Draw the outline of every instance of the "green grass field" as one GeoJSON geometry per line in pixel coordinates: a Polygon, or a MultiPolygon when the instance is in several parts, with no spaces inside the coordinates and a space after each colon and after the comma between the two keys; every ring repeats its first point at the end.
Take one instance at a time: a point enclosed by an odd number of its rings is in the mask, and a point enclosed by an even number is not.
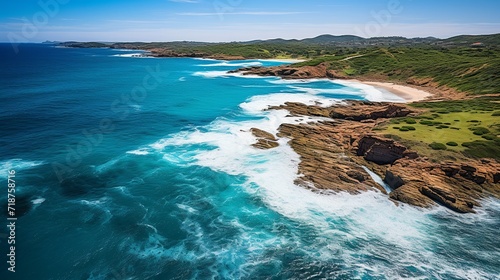
{"type": "Polygon", "coordinates": [[[500,115],[498,112],[500,107],[497,98],[478,98],[471,100],[419,103],[413,104],[414,107],[427,108],[427,112],[416,117],[399,118],[393,119],[379,128],[382,133],[396,136],[396,138],[413,143],[410,145],[420,152],[429,152],[424,150],[430,148],[431,143],[443,145],[433,145],[435,150],[444,148],[449,151],[459,152],[466,156],[476,157],[474,158],[487,157],[500,159],[500,115]]]}
{"type": "Polygon", "coordinates": [[[410,140],[421,141],[428,144],[435,142],[440,143],[457,142],[458,146],[448,146],[448,149],[462,151],[466,149],[461,143],[486,140],[480,135],[475,135],[471,129],[479,127],[483,127],[487,128],[491,131],[496,131],[495,127],[500,126],[500,117],[496,117],[492,116],[491,112],[462,112],[456,113],[440,114],[434,118],[431,114],[424,115],[425,119],[419,118],[409,118],[416,120],[417,124],[407,124],[404,118],[387,126],[387,132],[410,140]],[[416,130],[404,131],[399,129],[404,126],[412,126],[416,130]],[[470,120],[476,120],[479,122],[470,122],[470,120]],[[426,118],[433,118],[431,121],[426,118]],[[429,122],[431,124],[425,124],[429,122]]]}

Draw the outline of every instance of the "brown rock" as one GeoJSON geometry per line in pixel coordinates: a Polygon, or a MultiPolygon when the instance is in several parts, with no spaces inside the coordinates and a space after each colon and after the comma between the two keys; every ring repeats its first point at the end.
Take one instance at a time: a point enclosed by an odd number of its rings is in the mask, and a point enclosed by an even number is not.
{"type": "Polygon", "coordinates": [[[349,144],[349,140],[345,138],[346,135],[337,133],[340,130],[350,131],[351,127],[345,127],[344,124],[328,123],[314,123],[316,124],[299,125],[284,124],[280,126],[280,137],[286,137],[290,138],[290,145],[301,157],[301,161],[299,165],[299,171],[303,176],[297,180],[298,184],[308,188],[313,184],[315,188],[322,189],[327,189],[339,192],[344,191],[354,194],[371,189],[377,189],[385,193],[385,190],[372,179],[368,173],[359,165],[346,155],[349,151],[345,149],[344,145],[349,144]]]}
{"type": "Polygon", "coordinates": [[[346,78],[346,75],[341,75],[335,72],[328,69],[329,64],[325,63],[322,63],[316,66],[305,66],[301,67],[287,66],[265,67],[251,67],[239,69],[233,72],[241,72],[245,75],[277,76],[287,79],[294,79],[317,78],[346,78]]]}
{"type": "Polygon", "coordinates": [[[359,182],[364,182],[366,179],[364,174],[358,171],[354,170],[348,170],[346,173],[348,176],[352,178],[357,180],[359,182]]]}
{"type": "Polygon", "coordinates": [[[390,193],[389,197],[398,201],[412,205],[420,207],[428,208],[436,205],[434,201],[428,197],[422,194],[419,190],[419,186],[423,182],[412,182],[402,186],[395,190],[390,193]]]}
{"type": "Polygon", "coordinates": [[[500,172],[497,172],[492,175],[493,177],[493,181],[495,184],[499,182],[500,182],[500,172]]]}
{"type": "Polygon", "coordinates": [[[275,148],[279,146],[279,143],[274,141],[272,141],[265,139],[257,139],[259,140],[255,143],[251,145],[254,147],[260,149],[270,149],[275,148]]]}
{"type": "Polygon", "coordinates": [[[276,137],[272,134],[263,130],[256,128],[251,128],[250,130],[255,137],[260,138],[261,138],[272,141],[277,141],[276,137]]]}
{"type": "Polygon", "coordinates": [[[279,144],[277,141],[276,137],[272,134],[263,130],[256,128],[251,128],[251,130],[250,130],[254,136],[258,138],[256,143],[252,144],[253,147],[261,149],[269,149],[274,148],[279,146],[279,144]]]}
{"type": "Polygon", "coordinates": [[[448,190],[433,186],[423,186],[420,188],[420,192],[435,201],[441,204],[454,211],[461,213],[474,213],[476,212],[472,209],[473,205],[471,202],[460,199],[458,199],[451,193],[448,190]]]}
{"type": "Polygon", "coordinates": [[[392,164],[397,160],[403,158],[404,153],[407,149],[406,147],[398,143],[393,140],[373,135],[366,135],[359,140],[358,144],[357,155],[359,156],[363,156],[366,160],[374,162],[378,164],[392,164]]]}
{"type": "Polygon", "coordinates": [[[387,169],[385,174],[384,181],[385,182],[394,190],[404,185],[405,183],[401,177],[397,175],[396,175],[388,169],[387,169]]]}
{"type": "Polygon", "coordinates": [[[351,120],[357,121],[368,120],[374,120],[382,118],[386,118],[403,117],[408,115],[413,112],[410,108],[403,104],[381,103],[362,102],[358,101],[354,101],[349,103],[350,106],[339,106],[335,108],[331,111],[330,117],[335,118],[351,120]]]}
{"type": "Polygon", "coordinates": [[[452,177],[459,173],[460,169],[459,166],[453,164],[447,163],[443,164],[442,164],[440,168],[444,172],[446,176],[451,177],[452,177]]]}

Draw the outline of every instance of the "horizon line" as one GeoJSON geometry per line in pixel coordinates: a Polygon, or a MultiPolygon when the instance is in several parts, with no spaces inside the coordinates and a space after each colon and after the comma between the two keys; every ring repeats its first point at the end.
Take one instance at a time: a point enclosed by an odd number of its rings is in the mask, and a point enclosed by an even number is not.
{"type": "MultiPolygon", "coordinates": [[[[381,36],[371,37],[364,37],[356,35],[350,34],[335,35],[331,34],[322,34],[312,37],[306,37],[301,39],[295,38],[287,39],[279,37],[275,38],[263,39],[254,39],[243,41],[217,41],[211,42],[207,41],[185,40],[161,41],[94,41],[92,40],[88,41],[66,40],[62,41],[58,40],[50,40],[48,39],[43,41],[33,42],[28,41],[24,42],[14,42],[17,44],[35,43],[58,42],[74,42],[81,43],[85,42],[106,43],[160,43],[183,42],[208,43],[218,44],[216,43],[243,43],[255,41],[283,40],[289,41],[292,40],[301,40],[312,39],[317,38],[321,36],[335,36],[333,37],[351,36],[360,38],[365,39],[384,38],[399,37],[407,39],[432,38],[444,40],[456,37],[463,36],[487,36],[500,35],[500,33],[493,33],[491,34],[460,34],[445,38],[432,36],[420,37],[406,37],[402,35],[381,36]]],[[[14,43],[7,41],[3,41],[2,44],[7,43],[14,43]]]]}

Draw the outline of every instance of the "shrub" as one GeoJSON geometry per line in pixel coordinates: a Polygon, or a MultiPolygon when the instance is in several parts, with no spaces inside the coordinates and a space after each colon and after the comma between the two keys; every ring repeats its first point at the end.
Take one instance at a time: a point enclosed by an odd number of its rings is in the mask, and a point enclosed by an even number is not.
{"type": "Polygon", "coordinates": [[[446,145],[449,146],[458,146],[458,143],[451,141],[452,142],[447,142],[446,145]]]}
{"type": "Polygon", "coordinates": [[[492,116],[500,116],[500,111],[494,111],[496,112],[492,113],[492,116]]]}
{"type": "Polygon", "coordinates": [[[473,134],[478,135],[482,135],[490,133],[490,130],[486,128],[482,127],[474,127],[476,128],[471,128],[471,129],[473,132],[473,134]]]}
{"type": "Polygon", "coordinates": [[[412,131],[416,130],[416,128],[412,126],[402,126],[402,128],[412,131]]]}
{"type": "Polygon", "coordinates": [[[416,124],[417,123],[416,120],[415,120],[411,118],[408,118],[404,121],[408,124],[416,124]]]}
{"type": "Polygon", "coordinates": [[[433,142],[433,143],[429,144],[429,146],[434,150],[446,150],[447,148],[445,144],[433,142]]]}
{"type": "Polygon", "coordinates": [[[429,120],[421,120],[419,123],[423,125],[433,125],[433,122],[429,120]]]}
{"type": "Polygon", "coordinates": [[[495,135],[489,134],[485,134],[481,136],[483,138],[487,140],[495,140],[497,137],[495,135]]]}
{"type": "Polygon", "coordinates": [[[465,142],[461,144],[463,147],[472,147],[474,145],[473,142],[465,142]]]}
{"type": "Polygon", "coordinates": [[[477,120],[470,120],[467,122],[478,123],[481,121],[477,120]]]}
{"type": "Polygon", "coordinates": [[[399,131],[405,132],[410,130],[404,127],[400,127],[402,128],[399,128],[399,131]]]}
{"type": "Polygon", "coordinates": [[[395,130],[400,129],[400,127],[394,126],[393,129],[397,129],[395,130]]]}

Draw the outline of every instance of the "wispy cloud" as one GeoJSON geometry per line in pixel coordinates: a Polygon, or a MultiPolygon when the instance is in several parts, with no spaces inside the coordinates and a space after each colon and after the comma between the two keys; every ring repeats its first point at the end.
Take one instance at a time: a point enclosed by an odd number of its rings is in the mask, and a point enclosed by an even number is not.
{"type": "Polygon", "coordinates": [[[115,23],[119,23],[138,24],[166,24],[173,23],[172,21],[164,20],[131,20],[123,19],[125,20],[119,19],[110,19],[105,21],[115,23]]]}
{"type": "MultiPolygon", "coordinates": [[[[285,15],[289,15],[304,14],[304,12],[266,12],[262,11],[264,12],[224,12],[224,15],[245,15],[266,16],[270,16],[285,15]]],[[[218,16],[221,14],[216,12],[212,13],[198,13],[194,12],[196,13],[177,13],[177,15],[186,16],[218,16]]]]}
{"type": "Polygon", "coordinates": [[[169,0],[170,2],[183,3],[198,3],[201,1],[199,0],[169,0]]]}

